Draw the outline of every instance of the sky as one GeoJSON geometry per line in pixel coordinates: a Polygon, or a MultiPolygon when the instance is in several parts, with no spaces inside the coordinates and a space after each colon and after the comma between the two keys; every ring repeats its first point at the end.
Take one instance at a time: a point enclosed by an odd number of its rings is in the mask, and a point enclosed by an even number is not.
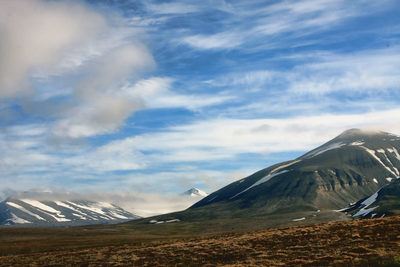
{"type": "Polygon", "coordinates": [[[83,195],[114,200],[128,209],[157,208],[157,212],[179,209],[176,195],[194,187],[210,193],[230,183],[276,163],[294,159],[351,128],[364,128],[400,134],[400,2],[396,0],[369,1],[317,0],[268,1],[256,0],[221,1],[97,0],[0,0],[0,198],[4,198],[17,191],[53,190],[59,192],[76,192],[83,195]]]}

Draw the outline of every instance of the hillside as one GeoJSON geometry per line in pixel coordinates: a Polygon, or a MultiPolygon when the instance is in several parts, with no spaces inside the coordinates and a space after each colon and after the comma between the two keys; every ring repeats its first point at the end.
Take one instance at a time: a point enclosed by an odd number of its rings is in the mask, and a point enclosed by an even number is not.
{"type": "Polygon", "coordinates": [[[399,177],[400,159],[400,137],[388,133],[378,132],[366,132],[357,129],[353,129],[345,132],[332,140],[296,159],[271,166],[243,179],[230,184],[211,194],[193,205],[190,209],[205,208],[220,210],[226,208],[234,212],[246,209],[251,213],[265,214],[288,213],[300,211],[333,210],[340,209],[369,196],[399,177]]]}

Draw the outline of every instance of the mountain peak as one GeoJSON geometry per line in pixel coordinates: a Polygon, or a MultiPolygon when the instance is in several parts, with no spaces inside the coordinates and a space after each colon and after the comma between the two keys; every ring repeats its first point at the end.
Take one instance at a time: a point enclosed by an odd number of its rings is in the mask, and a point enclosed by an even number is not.
{"type": "Polygon", "coordinates": [[[357,135],[368,133],[377,133],[374,131],[370,131],[363,129],[355,128],[351,128],[353,129],[349,129],[345,131],[337,137],[343,136],[341,137],[345,137],[357,135]]]}
{"type": "Polygon", "coordinates": [[[196,188],[192,188],[188,190],[181,194],[179,195],[188,195],[192,197],[198,197],[196,196],[206,197],[208,194],[205,192],[196,188]]]}
{"type": "Polygon", "coordinates": [[[367,128],[361,129],[357,128],[353,128],[345,131],[335,138],[332,140],[344,139],[348,139],[364,137],[370,138],[376,136],[380,136],[385,137],[383,136],[395,137],[399,137],[397,135],[381,131],[378,131],[370,129],[365,129],[367,128]]]}

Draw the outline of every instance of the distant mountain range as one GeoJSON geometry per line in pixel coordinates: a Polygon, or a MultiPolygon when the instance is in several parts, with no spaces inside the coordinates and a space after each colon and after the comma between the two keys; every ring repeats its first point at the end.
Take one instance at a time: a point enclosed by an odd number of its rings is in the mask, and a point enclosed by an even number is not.
{"type": "Polygon", "coordinates": [[[400,182],[399,178],[400,158],[400,136],[388,133],[367,131],[356,129],[352,129],[345,132],[328,142],[296,159],[271,166],[230,184],[208,195],[183,212],[170,215],[181,220],[195,220],[209,218],[244,218],[270,216],[281,216],[289,214],[308,214],[317,218],[318,211],[329,211],[333,213],[338,210],[345,212],[348,216],[360,217],[382,216],[400,213],[400,182]]]}
{"type": "Polygon", "coordinates": [[[0,204],[0,225],[13,225],[36,226],[74,226],[90,224],[102,224],[119,223],[131,220],[140,219],[141,217],[133,214],[113,204],[102,202],[96,202],[84,200],[80,201],[58,201],[26,199],[20,199],[9,197],[0,204]]]}

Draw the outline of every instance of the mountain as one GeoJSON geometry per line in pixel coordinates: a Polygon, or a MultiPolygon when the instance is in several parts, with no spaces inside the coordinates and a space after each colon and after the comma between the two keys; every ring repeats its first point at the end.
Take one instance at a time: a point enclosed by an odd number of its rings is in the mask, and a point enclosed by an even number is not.
{"type": "Polygon", "coordinates": [[[73,226],[91,224],[107,224],[124,222],[130,220],[140,219],[140,217],[124,210],[117,206],[109,203],[88,201],[84,200],[80,201],[58,201],[26,199],[20,199],[9,197],[0,204],[0,225],[18,225],[22,224],[25,226],[73,226]]]}
{"type": "Polygon", "coordinates": [[[192,217],[194,212],[205,213],[212,217],[244,217],[291,213],[308,211],[313,212],[321,210],[336,210],[348,207],[350,204],[369,197],[381,189],[382,192],[396,186],[398,182],[394,183],[399,176],[400,160],[400,137],[389,133],[366,131],[358,129],[352,129],[345,132],[328,142],[296,159],[271,166],[230,184],[211,194],[191,206],[188,210],[192,217]],[[393,185],[388,186],[392,181],[393,185]]]}
{"type": "Polygon", "coordinates": [[[185,196],[197,197],[201,196],[199,197],[205,197],[209,195],[205,192],[196,188],[192,188],[187,191],[184,191],[186,192],[180,194],[180,195],[185,196]]]}

